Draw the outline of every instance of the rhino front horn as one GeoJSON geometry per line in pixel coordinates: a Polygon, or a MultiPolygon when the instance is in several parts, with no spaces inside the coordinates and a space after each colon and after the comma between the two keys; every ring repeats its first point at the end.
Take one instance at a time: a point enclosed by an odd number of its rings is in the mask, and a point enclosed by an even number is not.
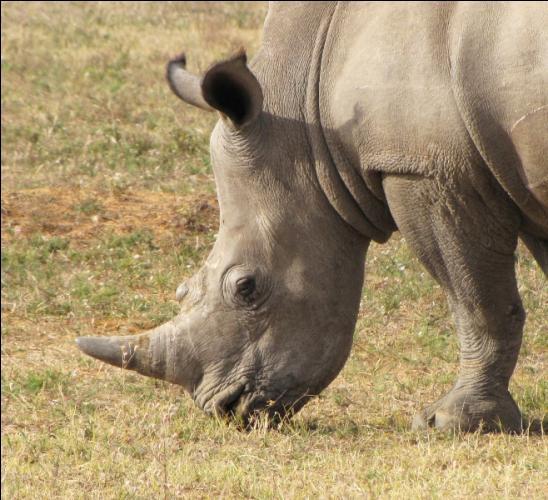
{"type": "Polygon", "coordinates": [[[146,371],[150,371],[147,360],[147,356],[143,356],[142,350],[148,348],[149,341],[148,336],[125,336],[121,337],[81,337],[76,339],[77,346],[86,354],[100,360],[115,366],[135,370],[141,372],[146,371]]]}
{"type": "Polygon", "coordinates": [[[178,317],[173,320],[144,333],[137,335],[105,337],[80,337],[76,339],[77,346],[86,354],[114,366],[135,371],[143,375],[160,379],[183,386],[187,391],[191,392],[202,374],[200,363],[194,358],[191,346],[188,342],[188,332],[189,323],[186,318],[178,317]]]}
{"type": "Polygon", "coordinates": [[[167,344],[170,340],[173,329],[173,325],[169,322],[150,331],[137,335],[105,337],[80,337],[76,339],[77,345],[85,354],[115,366],[136,371],[144,375],[166,380],[166,372],[167,344]]]}

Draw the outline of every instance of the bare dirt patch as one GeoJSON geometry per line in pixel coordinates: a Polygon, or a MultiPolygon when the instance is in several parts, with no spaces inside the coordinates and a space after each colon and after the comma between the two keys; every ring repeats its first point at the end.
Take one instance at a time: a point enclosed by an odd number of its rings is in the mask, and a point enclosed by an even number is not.
{"type": "Polygon", "coordinates": [[[75,247],[84,246],[105,232],[125,234],[144,229],[151,232],[157,241],[189,235],[212,232],[216,230],[218,223],[218,204],[214,195],[198,194],[183,195],[140,190],[119,192],[91,191],[87,189],[71,189],[62,187],[32,189],[5,193],[2,197],[2,240],[4,244],[11,244],[16,239],[27,238],[36,233],[49,237],[61,237],[69,239],[75,247]]]}

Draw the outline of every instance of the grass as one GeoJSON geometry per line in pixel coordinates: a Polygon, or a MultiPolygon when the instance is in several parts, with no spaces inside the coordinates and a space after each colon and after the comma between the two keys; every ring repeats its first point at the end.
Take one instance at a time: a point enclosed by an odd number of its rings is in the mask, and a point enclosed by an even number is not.
{"type": "MultiPolygon", "coordinates": [[[[177,284],[195,271],[213,244],[218,217],[208,153],[208,136],[216,117],[180,104],[168,90],[163,77],[165,62],[184,47],[192,70],[202,71],[214,60],[244,44],[253,55],[259,44],[265,4],[226,3],[2,3],[2,494],[9,498],[127,498],[184,497],[309,498],[313,497],[472,498],[544,498],[548,484],[545,437],[468,434],[412,433],[408,427],[414,412],[446,391],[454,380],[458,358],[457,344],[442,291],[423,270],[399,236],[384,246],[372,245],[368,258],[366,283],[351,357],[335,382],[288,424],[275,431],[261,427],[248,434],[203,415],[177,387],[103,365],[80,354],[73,344],[77,335],[134,333],[166,320],[178,309],[173,297],[177,284]]],[[[521,292],[529,314],[522,354],[510,389],[528,417],[543,419],[547,410],[546,356],[548,349],[546,332],[548,293],[545,279],[523,247],[519,248],[517,266],[521,292]]]]}

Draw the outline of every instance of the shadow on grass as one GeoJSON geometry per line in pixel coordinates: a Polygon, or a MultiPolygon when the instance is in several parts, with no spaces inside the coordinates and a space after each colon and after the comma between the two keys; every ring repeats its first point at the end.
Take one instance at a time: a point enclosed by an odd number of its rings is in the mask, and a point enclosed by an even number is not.
{"type": "Polygon", "coordinates": [[[524,417],[524,428],[523,435],[540,435],[544,436],[544,435],[548,434],[548,417],[544,417],[541,419],[534,419],[530,420],[524,417]]]}

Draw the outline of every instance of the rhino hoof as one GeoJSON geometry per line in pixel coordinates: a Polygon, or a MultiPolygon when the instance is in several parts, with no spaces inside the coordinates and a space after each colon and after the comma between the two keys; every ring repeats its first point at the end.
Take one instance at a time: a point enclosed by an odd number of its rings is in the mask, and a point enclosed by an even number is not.
{"type": "Polygon", "coordinates": [[[185,281],[177,287],[176,292],[176,300],[180,302],[183,300],[188,293],[189,289],[185,281]]]}
{"type": "Polygon", "coordinates": [[[432,428],[443,430],[469,432],[480,430],[484,432],[496,432],[523,433],[523,421],[519,409],[507,390],[501,395],[494,396],[476,395],[468,391],[456,389],[452,391],[440,400],[413,417],[412,429],[416,431],[432,428]]]}

